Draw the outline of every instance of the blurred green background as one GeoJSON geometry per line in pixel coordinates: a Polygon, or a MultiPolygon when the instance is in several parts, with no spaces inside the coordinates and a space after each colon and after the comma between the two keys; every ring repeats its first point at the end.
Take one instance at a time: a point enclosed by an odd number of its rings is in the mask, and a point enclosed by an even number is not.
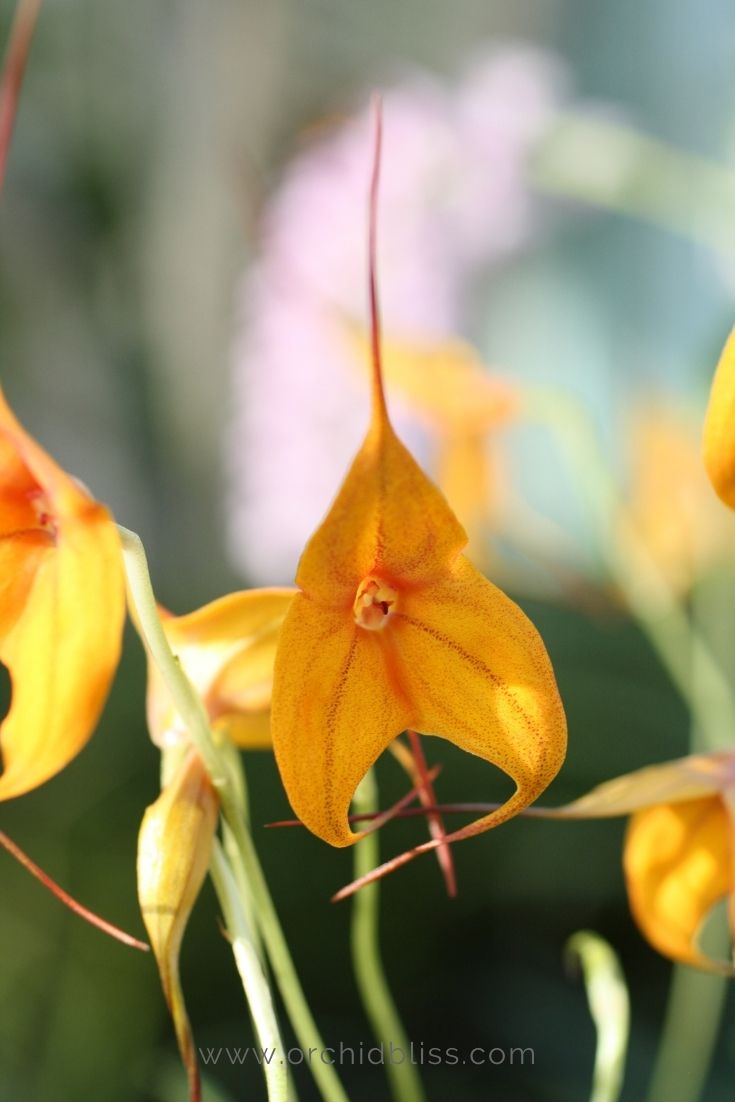
{"type": "MultiPolygon", "coordinates": [[[[146,544],[159,600],[181,612],[247,582],[226,555],[223,438],[227,422],[235,285],[253,253],[252,219],[307,127],[364,101],[365,93],[413,65],[450,75],[478,42],[516,37],[556,52],[567,65],[576,93],[688,154],[732,165],[735,112],[735,21],[730,0],[543,0],[417,0],[129,1],[47,0],[33,44],[0,214],[0,365],[3,387],[20,418],[62,463],[82,478],[146,544]]],[[[461,895],[447,901],[434,861],[420,860],[386,882],[381,905],[387,970],[410,1036],[428,1046],[531,1046],[534,1066],[426,1068],[429,1099],[582,1102],[588,1097],[595,1042],[583,987],[563,966],[564,941],[584,926],[602,933],[619,952],[632,998],[632,1032],[624,1101],[643,1099],[653,1064],[672,969],[636,933],[625,900],[620,857],[624,823],[559,824],[518,821],[455,848],[461,895]]],[[[619,414],[628,393],[654,383],[671,391],[700,419],[715,359],[733,318],[733,241],[716,250],[647,221],[591,208],[568,217],[570,201],[555,197],[562,217],[521,259],[496,273],[483,317],[484,355],[526,378],[567,385],[590,398],[613,458],[622,446],[619,414]]],[[[186,1094],[153,961],[104,938],[67,913],[9,858],[4,858],[0,915],[0,1102],[173,1102],[186,1094]]],[[[78,760],[42,789],[2,807],[2,827],[74,895],[127,929],[142,932],[135,899],[135,845],[141,813],[157,792],[157,755],[146,734],[143,711],[144,661],[133,633],[98,733],[78,760]]],[[[521,592],[518,598],[540,628],[551,654],[569,717],[571,752],[547,802],[569,800],[604,778],[687,752],[688,714],[644,637],[611,602],[541,601],[521,592]]],[[[349,967],[348,905],[331,906],[329,894],[350,878],[350,859],[301,832],[256,831],[257,842],[304,985],[328,1044],[370,1041],[349,967]]],[[[183,980],[199,1046],[245,1045],[252,1035],[210,888],[205,889],[183,945],[183,980]]],[[[490,799],[505,790],[489,768],[433,742],[427,748],[444,762],[443,799],[490,799]]],[[[254,825],[283,817],[288,810],[271,757],[248,758],[254,825]]],[[[705,1100],[732,1099],[735,1076],[735,1007],[729,993],[705,1100]]],[[[206,1073],[211,1099],[266,1097],[258,1067],[220,1067],[206,1073]]],[[[735,588],[726,570],[700,584],[712,595],[722,653],[735,656],[735,588]]],[[[354,1100],[387,1097],[380,1068],[343,1069],[354,1100]]],[[[402,792],[394,764],[378,768],[385,803],[402,792]]],[[[416,823],[392,826],[386,854],[416,838],[416,823]]],[[[307,1072],[295,1072],[303,1102],[317,1097],[307,1072]]],[[[0,0],[0,37],[4,42],[15,5],[0,0]]]]}

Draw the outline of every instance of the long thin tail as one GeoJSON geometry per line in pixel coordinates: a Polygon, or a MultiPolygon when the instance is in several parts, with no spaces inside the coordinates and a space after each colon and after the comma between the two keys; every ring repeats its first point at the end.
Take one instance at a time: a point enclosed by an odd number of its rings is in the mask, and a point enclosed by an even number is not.
{"type": "Polygon", "coordinates": [[[373,162],[369,196],[368,234],[369,300],[372,360],[372,378],[373,414],[374,420],[386,421],[388,417],[383,384],[380,319],[377,286],[377,215],[382,146],[382,99],[378,93],[373,97],[373,109],[375,122],[373,162]]]}

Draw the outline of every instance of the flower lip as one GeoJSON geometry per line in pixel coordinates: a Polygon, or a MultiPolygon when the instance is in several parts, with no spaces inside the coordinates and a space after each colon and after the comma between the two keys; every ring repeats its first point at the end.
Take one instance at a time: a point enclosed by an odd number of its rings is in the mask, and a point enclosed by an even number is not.
{"type": "Polygon", "coordinates": [[[359,585],[353,606],[355,621],[358,626],[374,631],[378,631],[383,629],[396,608],[398,594],[396,590],[379,578],[371,575],[365,578],[359,585]]]}

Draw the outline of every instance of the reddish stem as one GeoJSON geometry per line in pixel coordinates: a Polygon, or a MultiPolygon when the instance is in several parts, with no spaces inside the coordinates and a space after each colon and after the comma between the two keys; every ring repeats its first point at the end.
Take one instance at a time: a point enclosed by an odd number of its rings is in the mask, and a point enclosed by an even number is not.
{"type": "MultiPolygon", "coordinates": [[[[363,888],[395,871],[421,854],[436,848],[439,842],[432,840],[396,856],[339,890],[332,898],[332,902],[337,902],[347,898],[363,888]]],[[[488,813],[497,810],[504,805],[499,803],[481,804],[436,805],[431,809],[442,813],[483,812],[488,813]]],[[[574,814],[565,814],[564,809],[539,808],[525,808],[517,813],[523,817],[556,818],[574,818],[574,814]]],[[[407,809],[402,815],[426,814],[429,808],[407,809]]],[[[447,836],[447,844],[464,836],[461,830],[447,836]]]]}
{"type": "MultiPolygon", "coordinates": [[[[413,787],[391,807],[384,811],[354,815],[348,817],[349,822],[355,822],[365,820],[370,820],[372,824],[365,833],[373,832],[381,827],[390,820],[411,813],[404,810],[409,803],[419,795],[419,783],[413,787]]],[[[297,827],[305,826],[299,819],[277,821],[265,824],[266,828],[297,827]]],[[[428,771],[427,777],[430,783],[441,773],[441,766],[437,765],[428,771]]]]}
{"type": "Polygon", "coordinates": [[[407,734],[420,784],[418,795],[422,805],[428,816],[428,821],[432,837],[440,843],[437,853],[438,862],[443,875],[448,896],[453,899],[457,894],[456,874],[451,847],[445,842],[446,832],[441,813],[436,810],[437,801],[420,737],[417,732],[409,729],[407,734]]]}
{"type": "Polygon", "coordinates": [[[72,911],[110,936],[128,946],[144,951],[149,951],[149,945],[133,937],[100,917],[74,899],[52,879],[26,854],[4,832],[0,831],[0,845],[8,852],[30,873],[38,880],[58,899],[72,911]]]}
{"type": "MultiPolygon", "coordinates": [[[[348,816],[350,824],[379,819],[384,817],[400,819],[424,816],[434,812],[444,815],[451,814],[467,814],[488,813],[501,807],[502,803],[467,802],[451,804],[437,804],[425,807],[405,807],[399,810],[390,809],[386,812],[367,812],[348,816]]],[[[562,815],[559,809],[540,808],[527,808],[519,813],[521,817],[562,818],[573,818],[572,814],[562,815]]],[[[304,827],[303,821],[296,819],[273,822],[265,825],[269,828],[274,827],[304,827]]],[[[435,766],[430,772],[431,779],[435,779],[439,769],[435,766]]]]}
{"type": "Polygon", "coordinates": [[[373,108],[375,124],[373,163],[369,194],[368,231],[368,260],[369,304],[373,381],[373,394],[374,412],[380,415],[380,420],[384,422],[388,418],[384,389],[382,369],[381,334],[380,314],[377,287],[377,227],[378,201],[382,148],[382,99],[377,93],[373,99],[373,108]]]}
{"type": "Polygon", "coordinates": [[[0,193],[3,186],[7,159],[17,111],[17,106],[30,47],[42,0],[19,0],[14,17],[0,81],[0,193]]]}

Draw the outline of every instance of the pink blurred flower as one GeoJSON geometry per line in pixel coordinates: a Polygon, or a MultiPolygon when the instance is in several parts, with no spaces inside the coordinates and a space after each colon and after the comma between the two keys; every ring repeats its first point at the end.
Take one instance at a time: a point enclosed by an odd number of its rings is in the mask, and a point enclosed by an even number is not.
{"type": "MultiPolygon", "coordinates": [[[[234,354],[234,401],[228,441],[228,537],[233,559],[254,583],[272,583],[291,579],[305,542],[327,508],[367,424],[365,386],[344,335],[344,320],[366,324],[366,202],[371,152],[370,113],[367,109],[292,160],[264,215],[260,254],[241,282],[234,354]]],[[[492,47],[471,61],[457,85],[447,86],[425,73],[415,73],[384,93],[384,168],[380,194],[379,275],[385,335],[426,343],[445,340],[468,329],[464,311],[474,281],[530,240],[538,213],[526,184],[527,157],[552,122],[564,91],[564,78],[556,59],[530,47],[492,47]]],[[[390,397],[398,430],[418,458],[429,456],[426,429],[397,392],[390,397]]]]}

